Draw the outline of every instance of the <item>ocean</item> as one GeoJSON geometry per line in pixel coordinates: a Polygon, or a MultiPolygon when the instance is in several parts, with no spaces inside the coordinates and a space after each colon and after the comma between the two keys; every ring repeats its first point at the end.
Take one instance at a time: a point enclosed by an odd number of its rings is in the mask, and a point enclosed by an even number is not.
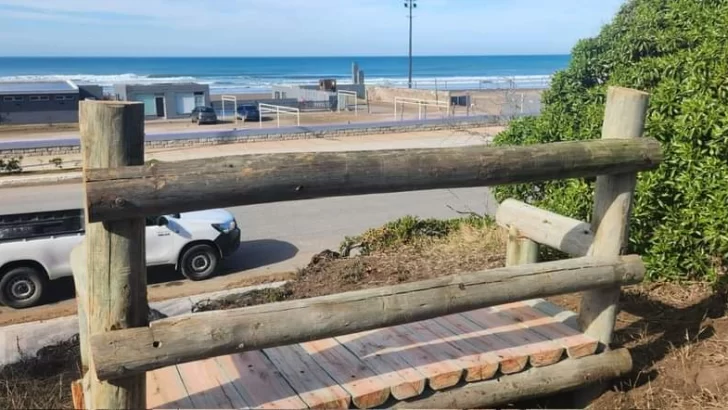
{"type": "MultiPolygon", "coordinates": [[[[365,72],[365,84],[407,86],[408,62],[407,57],[288,57],[266,58],[261,57],[235,58],[180,57],[176,58],[78,57],[0,57],[0,81],[47,80],[70,80],[101,85],[109,92],[113,83],[196,82],[210,84],[211,94],[268,92],[274,84],[316,84],[320,78],[334,78],[343,83],[350,82],[353,61],[365,72]]],[[[515,86],[523,88],[542,88],[548,85],[548,79],[555,72],[566,67],[570,59],[569,55],[548,55],[544,56],[459,56],[413,57],[413,80],[415,87],[447,89],[466,88],[501,88],[507,84],[506,78],[515,86]]]]}

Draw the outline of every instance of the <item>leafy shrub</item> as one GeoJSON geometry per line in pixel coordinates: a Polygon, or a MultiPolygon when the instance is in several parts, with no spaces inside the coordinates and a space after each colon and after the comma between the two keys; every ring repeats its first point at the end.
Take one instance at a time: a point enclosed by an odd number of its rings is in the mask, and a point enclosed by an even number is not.
{"type": "Polygon", "coordinates": [[[480,228],[493,225],[494,221],[488,216],[471,215],[465,218],[458,218],[445,220],[437,219],[422,219],[412,216],[407,216],[388,223],[381,227],[370,229],[359,236],[345,238],[340,247],[341,253],[347,256],[353,247],[360,247],[363,254],[390,249],[405,245],[413,244],[420,240],[430,238],[444,238],[464,225],[480,228]]]}
{"type": "Polygon", "coordinates": [[[18,173],[22,172],[21,162],[22,160],[22,156],[17,158],[14,157],[7,160],[8,161],[0,159],[0,173],[18,173]]]}
{"type": "MultiPolygon", "coordinates": [[[[600,138],[607,87],[613,85],[639,89],[652,93],[645,134],[662,142],[665,159],[659,170],[639,174],[630,232],[630,251],[644,255],[650,279],[715,279],[724,272],[728,255],[728,90],[728,0],[631,0],[624,5],[610,24],[604,27],[597,37],[579,41],[572,52],[572,60],[567,68],[555,75],[551,88],[544,93],[542,116],[519,120],[494,140],[497,145],[527,144],[600,138]]],[[[593,200],[593,180],[568,180],[500,187],[496,191],[497,200],[514,197],[575,218],[590,220],[593,200]]]]}

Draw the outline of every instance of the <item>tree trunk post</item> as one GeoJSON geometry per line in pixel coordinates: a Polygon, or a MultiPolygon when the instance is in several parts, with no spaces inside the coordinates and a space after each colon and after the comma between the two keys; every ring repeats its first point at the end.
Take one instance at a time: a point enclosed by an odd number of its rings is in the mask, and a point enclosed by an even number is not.
{"type": "MultiPolygon", "coordinates": [[[[89,339],[92,335],[114,330],[148,325],[148,309],[146,287],[145,236],[145,221],[142,217],[101,223],[89,223],[88,207],[85,203],[86,216],[85,239],[85,277],[77,283],[85,282],[85,289],[79,290],[79,308],[81,330],[80,334],[84,360],[89,372],[85,377],[88,382],[84,396],[90,408],[146,408],[146,374],[125,377],[106,382],[99,381],[95,373],[93,356],[88,352],[89,339]]],[[[144,165],[144,107],[142,103],[84,101],[79,104],[79,118],[84,174],[88,169],[144,165]]]]}
{"type": "MultiPolygon", "coordinates": [[[[603,258],[613,258],[622,254],[627,249],[629,221],[633,196],[636,184],[636,173],[629,173],[598,176],[596,183],[592,226],[595,236],[592,248],[592,256],[603,258]]],[[[649,94],[631,89],[612,87],[608,91],[605,115],[602,132],[602,139],[619,139],[640,138],[643,134],[649,98],[649,94]]],[[[590,290],[583,294],[579,315],[579,323],[585,333],[598,339],[608,347],[612,339],[620,292],[619,288],[590,290]]]]}
{"type": "Polygon", "coordinates": [[[508,234],[507,245],[506,266],[512,266],[535,263],[538,263],[539,245],[535,242],[527,238],[521,236],[518,230],[514,227],[510,225],[508,234]]]}
{"type": "MultiPolygon", "coordinates": [[[[596,181],[592,225],[594,240],[590,256],[607,259],[614,258],[626,252],[628,241],[628,233],[631,209],[636,183],[636,173],[624,173],[598,176],[596,181]]],[[[650,94],[636,90],[616,87],[610,87],[607,94],[607,99],[601,139],[624,139],[639,138],[643,136],[650,94]]],[[[605,349],[609,351],[614,331],[620,293],[620,286],[587,291],[583,293],[579,313],[578,321],[583,333],[599,340],[605,349]]],[[[604,386],[600,384],[580,391],[577,395],[577,403],[585,405],[602,393],[604,386]]]]}

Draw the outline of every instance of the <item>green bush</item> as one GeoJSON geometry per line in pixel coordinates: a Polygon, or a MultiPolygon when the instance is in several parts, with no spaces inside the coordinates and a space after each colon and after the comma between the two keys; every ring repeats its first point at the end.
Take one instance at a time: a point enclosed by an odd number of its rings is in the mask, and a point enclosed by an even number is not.
{"type": "MultiPolygon", "coordinates": [[[[662,142],[665,161],[658,170],[640,174],[630,230],[630,251],[644,255],[650,279],[715,279],[724,273],[728,249],[728,0],[631,0],[624,5],[610,24],[604,27],[597,37],[579,41],[572,52],[572,60],[567,68],[555,75],[551,88],[544,93],[542,116],[517,121],[494,140],[497,145],[527,144],[600,138],[607,86],[623,86],[647,91],[652,95],[645,134],[662,142]]],[[[495,194],[499,200],[514,197],[560,213],[584,220],[590,220],[593,197],[593,181],[568,180],[553,182],[499,187],[495,194]]]]}
{"type": "Polygon", "coordinates": [[[444,220],[438,219],[422,219],[408,215],[377,228],[369,229],[361,235],[353,237],[346,237],[340,246],[340,252],[346,256],[353,247],[360,247],[363,254],[396,248],[400,246],[414,244],[419,240],[431,238],[443,238],[456,231],[465,225],[480,229],[487,226],[494,226],[494,221],[488,216],[471,215],[467,217],[444,220]]]}

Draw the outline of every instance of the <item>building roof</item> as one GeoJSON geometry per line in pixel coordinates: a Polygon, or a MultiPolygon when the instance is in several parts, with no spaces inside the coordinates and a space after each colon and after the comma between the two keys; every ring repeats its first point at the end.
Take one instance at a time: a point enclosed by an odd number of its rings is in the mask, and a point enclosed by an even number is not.
{"type": "Polygon", "coordinates": [[[21,82],[0,82],[0,95],[17,95],[40,94],[75,93],[78,93],[78,87],[70,81],[37,81],[25,81],[21,82]]]}

